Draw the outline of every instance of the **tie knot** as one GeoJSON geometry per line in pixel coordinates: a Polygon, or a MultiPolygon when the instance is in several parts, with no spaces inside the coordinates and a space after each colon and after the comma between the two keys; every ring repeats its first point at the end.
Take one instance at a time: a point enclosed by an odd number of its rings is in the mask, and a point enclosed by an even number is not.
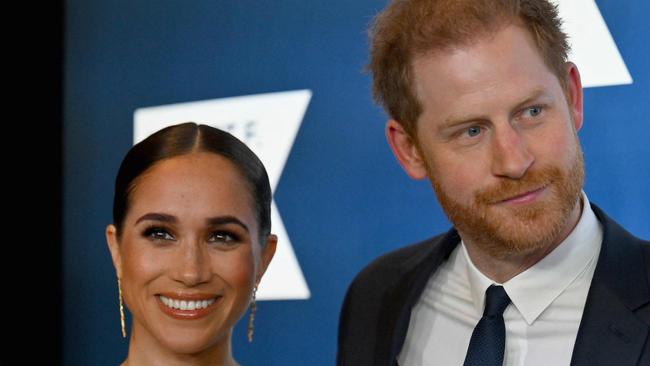
{"type": "Polygon", "coordinates": [[[510,302],[510,299],[502,286],[491,285],[486,291],[486,303],[483,315],[488,317],[497,316],[501,316],[510,302]]]}

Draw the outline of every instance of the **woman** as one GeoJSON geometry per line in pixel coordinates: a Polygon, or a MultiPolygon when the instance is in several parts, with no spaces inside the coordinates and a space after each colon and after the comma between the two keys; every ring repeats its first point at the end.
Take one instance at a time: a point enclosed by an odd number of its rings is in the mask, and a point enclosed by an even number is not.
{"type": "Polygon", "coordinates": [[[251,304],[248,340],[252,337],[252,321],[256,288],[275,252],[277,237],[270,233],[270,214],[271,192],[266,171],[256,155],[241,142],[228,133],[208,126],[186,123],[162,129],[134,146],[122,161],[116,180],[112,223],[106,227],[106,237],[117,275],[123,336],[125,336],[122,300],[132,314],[129,351],[123,365],[237,365],[231,353],[231,338],[233,327],[251,304]]]}

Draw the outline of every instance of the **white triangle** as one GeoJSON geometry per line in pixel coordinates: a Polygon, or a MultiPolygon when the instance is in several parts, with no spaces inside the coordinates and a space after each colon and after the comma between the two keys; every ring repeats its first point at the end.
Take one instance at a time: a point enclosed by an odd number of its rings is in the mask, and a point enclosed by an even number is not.
{"type": "Polygon", "coordinates": [[[560,16],[563,20],[563,29],[569,36],[569,42],[572,49],[568,59],[577,65],[581,75],[583,87],[592,87],[612,85],[629,84],[633,82],[629,72],[602,16],[594,0],[554,0],[559,9],[560,16]]]}
{"type": "MultiPolygon", "coordinates": [[[[259,157],[267,169],[272,190],[275,191],[312,94],[310,90],[293,91],[242,96],[174,104],[136,109],[134,113],[134,144],[165,127],[179,123],[191,121],[212,126],[229,131],[248,145],[259,157]]],[[[305,299],[310,298],[310,292],[298,262],[276,205],[273,200],[271,213],[272,217],[272,230],[278,237],[278,245],[275,256],[260,284],[257,296],[258,300],[305,299]]]]}

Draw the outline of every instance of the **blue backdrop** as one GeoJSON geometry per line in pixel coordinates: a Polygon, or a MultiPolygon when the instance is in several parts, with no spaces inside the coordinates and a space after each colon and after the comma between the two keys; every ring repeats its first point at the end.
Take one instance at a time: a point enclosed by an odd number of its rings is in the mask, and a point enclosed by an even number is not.
{"type": "MultiPolygon", "coordinates": [[[[384,138],[385,114],[370,101],[370,77],[362,72],[367,59],[366,27],[374,14],[384,7],[386,1],[315,1],[293,0],[259,1],[180,1],[68,0],[66,6],[64,138],[64,365],[117,364],[125,358],[128,343],[120,337],[115,277],[103,233],[111,218],[113,180],[120,162],[133,140],[133,111],[139,107],[286,90],[309,89],[314,93],[274,196],[312,295],[309,300],[260,302],[254,344],[247,344],[243,325],[234,334],[234,354],[241,363],[251,365],[334,365],[338,314],[345,289],[355,274],[369,261],[380,254],[447,229],[449,225],[426,182],[411,182],[395,161],[384,138]]],[[[585,123],[580,135],[586,157],[586,191],[590,199],[637,236],[650,239],[650,181],[648,108],[650,101],[650,31],[647,20],[650,4],[647,0],[604,0],[596,1],[632,77],[634,84],[585,89],[585,123]]]]}

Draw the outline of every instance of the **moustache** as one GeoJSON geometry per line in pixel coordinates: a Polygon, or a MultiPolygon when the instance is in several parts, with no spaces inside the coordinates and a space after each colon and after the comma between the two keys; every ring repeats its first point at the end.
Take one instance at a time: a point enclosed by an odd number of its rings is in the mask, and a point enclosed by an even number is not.
{"type": "Polygon", "coordinates": [[[562,173],[558,167],[550,167],[540,170],[528,172],[520,179],[512,179],[506,178],[499,182],[493,186],[484,188],[478,191],[475,195],[475,202],[479,205],[488,205],[498,203],[540,189],[562,179],[562,173]]]}

